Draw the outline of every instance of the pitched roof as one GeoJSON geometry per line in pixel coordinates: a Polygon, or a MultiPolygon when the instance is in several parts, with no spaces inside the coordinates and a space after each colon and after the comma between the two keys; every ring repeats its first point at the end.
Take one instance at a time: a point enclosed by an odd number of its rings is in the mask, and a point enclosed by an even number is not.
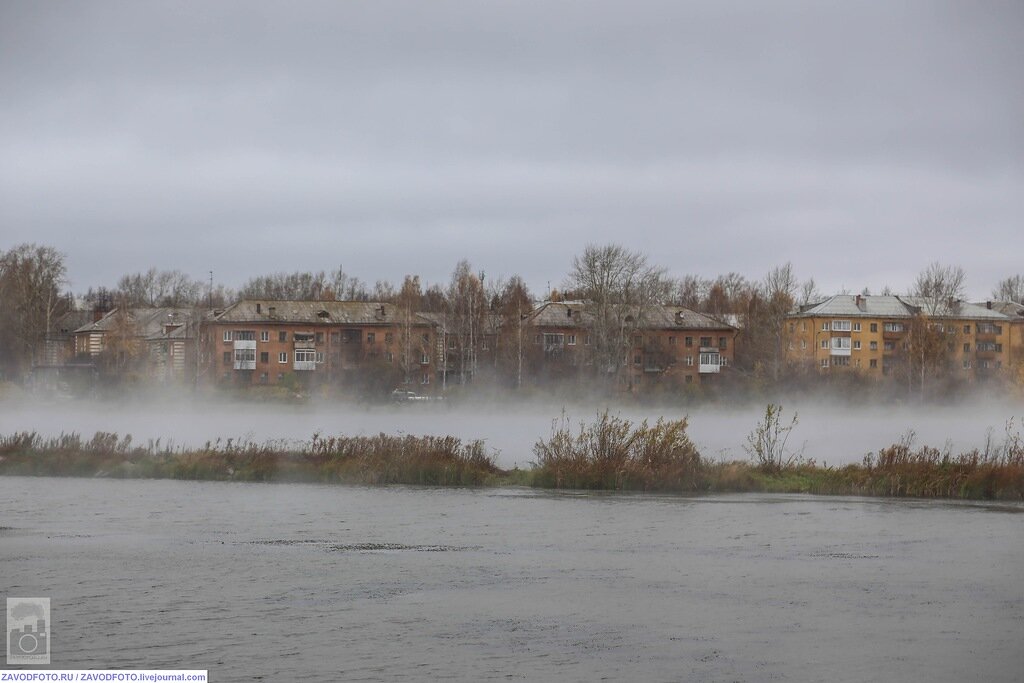
{"type": "MultiPolygon", "coordinates": [[[[637,306],[626,306],[618,309],[627,316],[641,314],[639,326],[646,329],[710,329],[721,330],[736,329],[731,325],[683,307],[655,305],[642,309],[642,314],[637,306]]],[[[592,322],[594,317],[583,302],[546,302],[530,316],[530,324],[542,327],[582,327],[592,322]]]]}
{"type": "MultiPolygon", "coordinates": [[[[931,301],[923,297],[884,295],[834,295],[823,302],[802,307],[788,317],[861,317],[884,318],[908,318],[920,312],[928,313],[931,301]]],[[[995,310],[962,301],[941,304],[932,317],[966,319],[1005,319],[1007,316],[995,310]]]]}
{"type": "Polygon", "coordinates": [[[99,332],[104,333],[114,329],[123,319],[122,315],[126,316],[128,323],[132,325],[137,336],[147,337],[162,333],[165,325],[169,323],[176,323],[183,324],[189,320],[195,311],[190,308],[160,307],[158,308],[134,308],[126,309],[123,315],[119,309],[115,309],[107,313],[97,321],[86,324],[76,329],[75,333],[99,332]]]}
{"type": "MultiPolygon", "coordinates": [[[[401,322],[400,309],[391,303],[351,301],[303,301],[281,300],[243,300],[231,305],[213,320],[218,323],[276,323],[333,325],[391,325],[401,322]]],[[[427,320],[417,314],[416,325],[429,324],[427,320]]]]}

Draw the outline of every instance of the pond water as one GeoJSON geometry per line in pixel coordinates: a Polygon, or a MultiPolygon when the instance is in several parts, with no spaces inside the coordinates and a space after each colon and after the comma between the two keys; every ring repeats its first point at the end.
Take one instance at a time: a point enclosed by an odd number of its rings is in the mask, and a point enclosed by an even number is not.
{"type": "Polygon", "coordinates": [[[53,668],[206,668],[214,681],[282,680],[420,681],[424,680],[863,681],[891,680],[1020,681],[1024,658],[1024,505],[771,495],[679,496],[559,493],[514,489],[369,488],[313,485],[0,477],[0,594],[51,598],[53,668]]]}

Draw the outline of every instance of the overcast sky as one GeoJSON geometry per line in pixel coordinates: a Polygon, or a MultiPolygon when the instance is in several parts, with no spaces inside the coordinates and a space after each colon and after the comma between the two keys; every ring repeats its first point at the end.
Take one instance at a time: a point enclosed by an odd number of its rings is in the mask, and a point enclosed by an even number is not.
{"type": "Polygon", "coordinates": [[[0,14],[0,250],[27,240],[52,245],[65,252],[73,288],[114,284],[121,274],[156,266],[237,286],[253,274],[338,267],[369,282],[417,273],[428,282],[447,281],[457,259],[466,258],[491,278],[521,273],[537,294],[562,282],[585,243],[617,242],[645,253],[676,276],[737,271],[755,279],[786,260],[826,291],[909,287],[915,273],[934,259],[966,268],[970,295],[984,298],[999,279],[1024,270],[1024,2],[644,2],[470,1],[354,2],[4,2],[0,14]]]}

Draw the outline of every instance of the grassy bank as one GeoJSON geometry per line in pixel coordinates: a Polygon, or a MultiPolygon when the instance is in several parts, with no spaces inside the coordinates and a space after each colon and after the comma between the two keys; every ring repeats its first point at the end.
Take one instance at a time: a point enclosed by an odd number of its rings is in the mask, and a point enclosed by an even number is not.
{"type": "Polygon", "coordinates": [[[785,453],[785,437],[797,422],[782,427],[778,408],[769,407],[765,419],[751,434],[751,461],[715,462],[703,458],[687,435],[687,419],[636,423],[604,413],[593,422],[573,427],[565,417],[555,422],[549,437],[538,441],[534,449],[536,460],[528,470],[500,470],[481,441],[464,442],[454,437],[411,436],[315,437],[305,442],[213,442],[198,448],[178,448],[157,442],[134,444],[131,437],[99,432],[88,441],[75,434],[46,439],[32,432],[0,437],[0,475],[59,476],[341,483],[378,485],[397,484],[453,486],[523,485],[543,488],[701,493],[760,492],[1011,500],[1024,501],[1024,439],[1009,426],[1003,441],[990,440],[984,448],[958,454],[928,446],[914,447],[912,436],[865,457],[862,463],[830,468],[785,453]]]}
{"type": "Polygon", "coordinates": [[[820,466],[786,450],[786,441],[797,420],[782,422],[780,406],[768,406],[765,417],[748,436],[750,461],[712,462],[703,459],[685,433],[687,420],[632,423],[605,413],[592,424],[582,424],[574,431],[565,419],[554,427],[550,438],[539,440],[534,449],[537,460],[531,473],[531,484],[540,487],[689,492],[775,492],[849,495],[1024,500],[1024,439],[1008,424],[1005,440],[997,443],[990,438],[984,449],[957,454],[928,446],[913,448],[913,435],[864,458],[863,463],[837,467],[820,466]]]}
{"type": "Polygon", "coordinates": [[[456,486],[485,485],[501,473],[480,441],[464,442],[454,437],[411,436],[319,437],[297,444],[281,442],[255,443],[215,442],[196,449],[176,448],[156,442],[138,445],[128,436],[100,432],[88,441],[75,434],[46,439],[35,433],[20,433],[0,438],[0,474],[132,478],[159,478],[248,481],[321,482],[380,485],[393,484],[448,485],[456,486]]]}

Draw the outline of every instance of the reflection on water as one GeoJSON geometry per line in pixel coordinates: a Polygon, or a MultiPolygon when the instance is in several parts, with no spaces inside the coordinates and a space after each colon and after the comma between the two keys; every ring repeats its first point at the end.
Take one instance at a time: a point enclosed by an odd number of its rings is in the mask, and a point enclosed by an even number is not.
{"type": "Polygon", "coordinates": [[[491,678],[537,680],[994,680],[1019,680],[1024,638],[1024,529],[1021,506],[767,495],[687,497],[601,494],[554,494],[512,489],[490,491],[179,482],[0,478],[0,591],[8,595],[40,595],[53,599],[53,667],[207,667],[217,681],[246,681],[281,673],[281,680],[475,680],[491,678]]]}

